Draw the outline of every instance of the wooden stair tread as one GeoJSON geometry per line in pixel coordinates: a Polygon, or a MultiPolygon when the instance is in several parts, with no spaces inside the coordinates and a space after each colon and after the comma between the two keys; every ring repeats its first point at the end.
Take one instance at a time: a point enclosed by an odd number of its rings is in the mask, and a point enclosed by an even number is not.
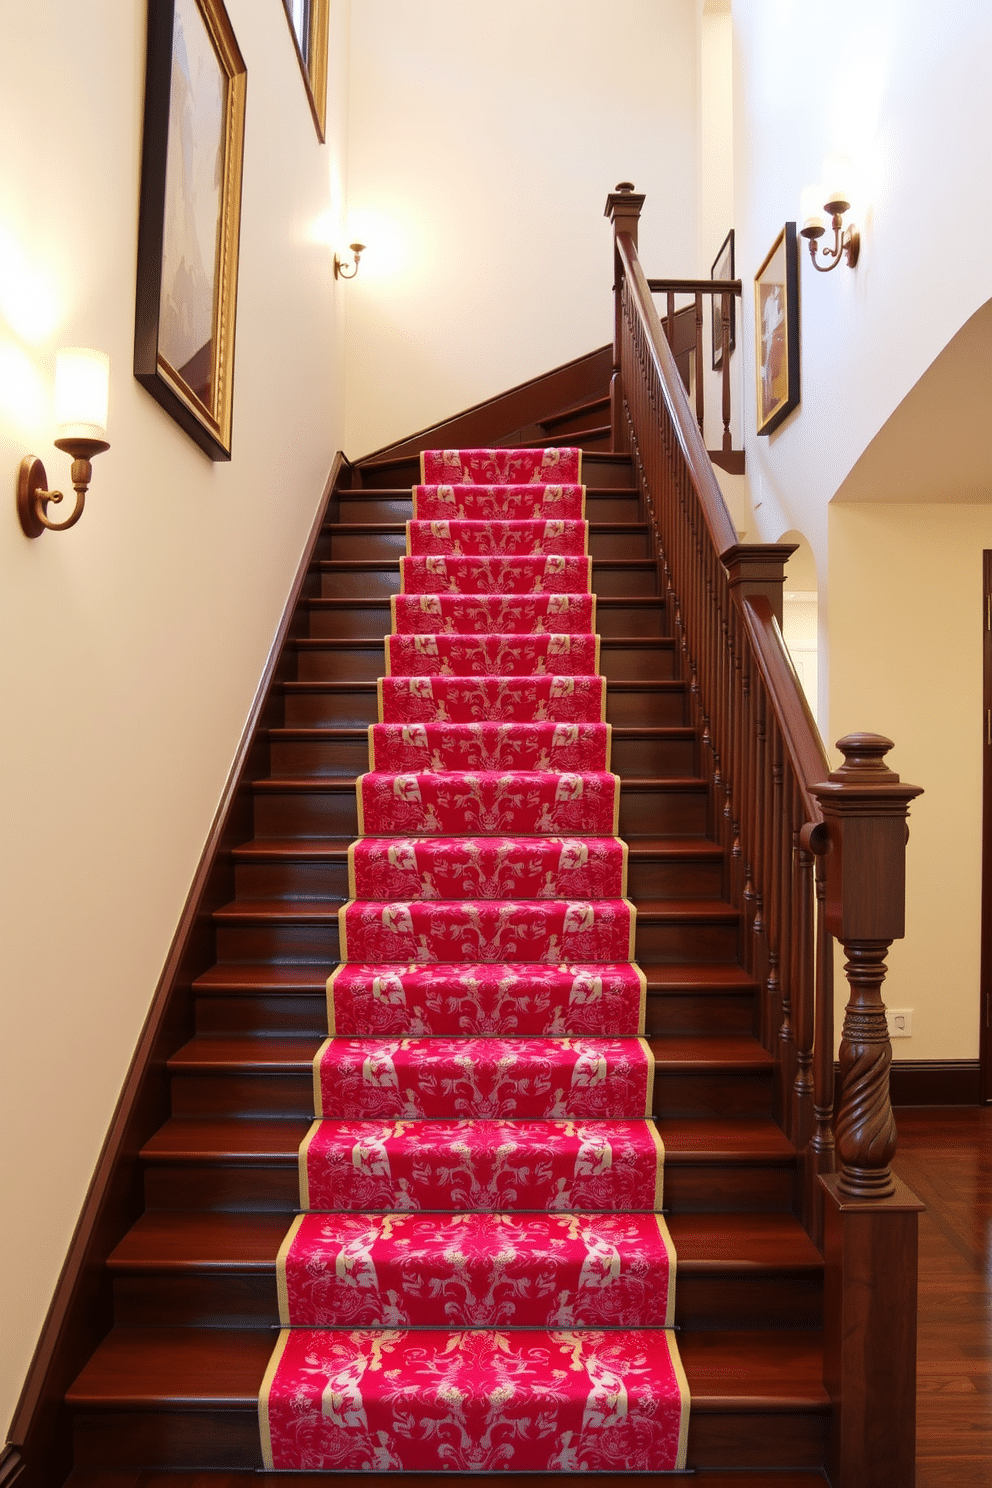
{"type": "MultiPolygon", "coordinates": [[[[237,1070],[309,1072],[316,1052],[326,1035],[287,1035],[210,1033],[195,1035],[168,1060],[169,1069],[177,1073],[237,1070]]],[[[765,1071],[773,1066],[772,1058],[756,1039],[749,1035],[697,1034],[672,1036],[653,1036],[648,1039],[659,1073],[727,1071],[765,1071]]]]}
{"type": "MultiPolygon", "coordinates": [[[[255,838],[231,850],[236,860],[268,860],[284,858],[337,861],[347,857],[347,851],[353,837],[330,837],[272,838],[255,838]]],[[[628,837],[627,841],[629,859],[665,858],[718,861],[723,856],[718,845],[703,837],[628,837]]]]}
{"type": "Polygon", "coordinates": [[[324,992],[327,978],[326,971],[308,964],[290,965],[276,963],[258,964],[217,963],[195,979],[193,986],[197,991],[250,992],[264,992],[272,990],[290,992],[324,992]]]}
{"type": "MultiPolygon", "coordinates": [[[[304,776],[270,776],[260,777],[251,783],[252,790],[259,792],[324,791],[335,793],[354,791],[358,775],[329,776],[325,775],[308,775],[304,776]]],[[[620,777],[621,789],[628,788],[641,790],[652,789],[667,792],[705,792],[708,788],[706,780],[698,777],[637,777],[625,775],[620,777]]],[[[465,773],[460,771],[450,773],[465,773]]]]}
{"type": "MultiPolygon", "coordinates": [[[[166,1409],[255,1409],[262,1378],[276,1340],[276,1330],[179,1327],[117,1327],[104,1339],[67,1392],[69,1405],[92,1410],[166,1409]]],[[[771,1411],[826,1410],[829,1400],[822,1382],[822,1342],[817,1331],[691,1332],[682,1331],[678,1339],[695,1413],[758,1408],[771,1411]]]]}
{"type": "MultiPolygon", "coordinates": [[[[293,1213],[235,1213],[219,1211],[162,1211],[146,1211],[112,1252],[108,1264],[117,1271],[179,1271],[218,1268],[274,1274],[276,1256],[292,1220],[293,1213]]],[[[824,1262],[795,1217],[785,1214],[678,1213],[668,1217],[668,1226],[678,1252],[678,1275],[765,1270],[819,1273],[824,1262]]]]}
{"type": "MultiPolygon", "coordinates": [[[[312,1123],[296,1118],[172,1117],[145,1143],[141,1157],[150,1162],[244,1163],[277,1164],[296,1168],[298,1149],[312,1123]]],[[[665,1144],[667,1163],[674,1165],[731,1161],[785,1164],[794,1162],[797,1150],[771,1118],[739,1117],[723,1119],[666,1118],[658,1124],[665,1144]]]]}
{"type": "MultiPolygon", "coordinates": [[[[289,899],[245,899],[229,901],[213,912],[212,919],[217,924],[234,924],[247,922],[294,923],[337,923],[338,911],[346,900],[337,898],[289,899]]],[[[740,917],[740,912],[720,899],[637,900],[636,907],[639,921],[658,923],[679,923],[689,920],[699,923],[736,923],[740,917]]]]}
{"type": "Polygon", "coordinates": [[[645,969],[649,991],[707,989],[753,991],[757,985],[756,980],[745,969],[734,963],[699,963],[652,965],[645,969]]]}

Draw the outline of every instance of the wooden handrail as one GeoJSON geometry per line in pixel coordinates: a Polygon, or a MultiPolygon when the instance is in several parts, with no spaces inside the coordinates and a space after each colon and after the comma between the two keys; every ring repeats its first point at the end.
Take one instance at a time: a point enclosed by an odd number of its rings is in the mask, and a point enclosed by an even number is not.
{"type": "Polygon", "coordinates": [[[724,292],[740,295],[742,291],[742,283],[740,279],[724,280],[700,279],[661,279],[651,278],[646,281],[652,293],[670,292],[675,293],[708,293],[715,294],[724,292]]]}
{"type": "Polygon", "coordinates": [[[649,285],[641,267],[631,234],[620,232],[616,239],[617,253],[623,268],[637,314],[649,333],[645,350],[655,363],[660,385],[667,393],[678,388],[680,396],[671,396],[668,410],[693,483],[696,489],[715,551],[718,555],[737,546],[738,536],[724,501],[700,432],[691,412],[670,348],[652,299],[649,285]]]}
{"type": "Polygon", "coordinates": [[[836,1409],[830,1477],[836,1488],[858,1488],[870,1441],[872,1488],[901,1488],[912,1479],[913,1414],[892,1409],[893,1398],[913,1398],[916,1201],[888,1171],[896,1140],[887,1081],[891,1053],[880,990],[890,941],[903,935],[905,817],[918,788],[902,784],[883,762],[891,741],[865,733],[838,741],[846,763],[833,773],[781,633],[782,591],[791,544],[740,544],[705,449],[699,400],[702,293],[721,293],[726,427],[729,288],[709,281],[646,279],[638,260],[636,235],[642,198],[625,182],[607,200],[613,223],[616,309],[611,402],[615,449],[629,451],[644,498],[681,674],[687,680],[691,718],[702,741],[713,828],[730,866],[726,893],[742,915],[745,964],[759,986],[758,1030],[775,1061],[774,1111],[802,1157],[802,1215],[811,1234],[829,1249],[825,1375],[836,1409]],[[651,295],[667,292],[667,325],[674,326],[676,292],[695,294],[696,419],[651,295]],[[841,1090],[834,1132],[833,936],[845,947],[850,994],[841,1043],[841,1090]],[[864,1362],[885,1357],[892,1377],[864,1362]],[[898,1359],[888,1360],[888,1338],[900,1340],[898,1359]]]}

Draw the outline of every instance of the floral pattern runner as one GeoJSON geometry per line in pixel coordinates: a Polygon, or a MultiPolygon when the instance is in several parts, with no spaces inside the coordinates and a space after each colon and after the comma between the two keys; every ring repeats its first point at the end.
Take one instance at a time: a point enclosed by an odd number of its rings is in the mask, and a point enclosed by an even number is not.
{"type": "Polygon", "coordinates": [[[599,670],[599,637],[592,634],[564,634],[514,635],[497,633],[472,635],[428,634],[394,634],[386,638],[386,668],[389,675],[414,676],[426,675],[493,676],[591,675],[599,670]]]}
{"type": "Polygon", "coordinates": [[[644,1029],[645,977],[638,966],[625,963],[545,964],[493,963],[471,966],[456,964],[389,964],[341,965],[328,981],[328,1023],[330,1033],[396,1035],[581,1035],[640,1035],[644,1029]]]}
{"type": "Polygon", "coordinates": [[[684,1467],[690,1401],[673,1333],[675,1256],[662,1216],[664,1145],[652,1118],[655,1062],[644,1033],[645,977],[634,962],[635,910],[626,898],[627,847],[616,836],[620,781],[612,774],[578,449],[425,451],[379,689],[379,722],[369,728],[370,770],[356,782],[361,837],[348,849],[350,898],[338,914],[342,963],[327,981],[328,1037],[313,1056],[314,1121],[299,1151],[300,1209],[276,1260],[281,1332],[259,1395],[259,1418],[264,1466],[287,1471],[660,1472],[684,1467]]]}
{"type": "Polygon", "coordinates": [[[413,518],[418,519],[488,519],[535,520],[549,518],[583,518],[585,514],[585,488],[578,484],[549,484],[532,483],[507,485],[439,484],[414,486],[413,491],[413,518]]]}

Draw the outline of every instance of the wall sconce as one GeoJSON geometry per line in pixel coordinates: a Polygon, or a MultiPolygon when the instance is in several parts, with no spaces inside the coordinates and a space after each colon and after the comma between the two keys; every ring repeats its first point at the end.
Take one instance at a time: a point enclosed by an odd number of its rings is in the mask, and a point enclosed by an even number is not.
{"type": "Polygon", "coordinates": [[[72,456],[71,478],[76,494],[75,508],[64,522],[52,522],[47,515],[47,504],[63,501],[63,492],[48,489],[45,468],[40,460],[30,454],[21,461],[17,487],[17,510],[22,529],[29,538],[39,537],[46,528],[55,531],[67,530],[80,519],[92,473],[91,458],[110,447],[106,437],[109,384],[109,357],[98,351],[71,347],[56,354],[55,399],[57,434],[54,445],[72,456]]]}
{"type": "Polygon", "coordinates": [[[826,188],[813,186],[804,188],[801,201],[801,214],[804,219],[800,234],[807,239],[813,265],[819,272],[829,272],[836,268],[843,257],[851,269],[857,264],[860,250],[860,234],[857,228],[850,224],[844,229],[843,217],[850,209],[849,193],[842,187],[826,188]],[[818,240],[824,236],[828,227],[827,218],[822,214],[827,214],[834,232],[833,246],[823,246],[821,257],[829,262],[821,262],[818,256],[818,240]]]}
{"type": "Polygon", "coordinates": [[[349,245],[350,252],[354,255],[354,261],[350,272],[346,270],[344,262],[337,252],[334,257],[334,278],[353,279],[357,275],[360,257],[366,246],[358,241],[349,245]]]}

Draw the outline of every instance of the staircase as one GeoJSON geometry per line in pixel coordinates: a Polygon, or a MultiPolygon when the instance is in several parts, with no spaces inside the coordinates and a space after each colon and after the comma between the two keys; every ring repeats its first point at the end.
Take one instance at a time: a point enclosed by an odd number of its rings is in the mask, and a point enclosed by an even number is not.
{"type": "MultiPolygon", "coordinates": [[[[140,1149],[144,1209],[107,1257],[114,1323],[69,1387],[74,1485],[133,1484],[144,1470],[180,1470],[170,1481],[208,1483],[261,1468],[257,1396],[278,1328],[275,1257],[298,1206],[297,1153],[313,1115],[312,1060],[327,1032],[325,980],[337,956],[337,911],[348,896],[347,847],[358,831],[354,777],[367,768],[367,727],[377,716],[376,688],[418,463],[405,455],[342,470],[287,639],[275,721],[257,745],[269,758],[252,783],[252,830],[232,848],[234,896],[214,909],[215,960],[192,984],[193,1029],[166,1061],[172,1112],[140,1149]]],[[[604,451],[605,399],[548,417],[539,427],[543,443],[581,443],[608,720],[613,726],[612,767],[622,778],[619,833],[629,844],[629,896],[637,907],[636,958],[647,975],[647,1032],[657,1065],[654,1112],[666,1147],[665,1209],[677,1253],[676,1325],[691,1397],[688,1461],[702,1483],[754,1483],[775,1468],[782,1488],[821,1481],[829,1416],[821,1342],[823,1261],[799,1220],[800,1171],[796,1149],[773,1118],[774,1063],[758,1036],[758,985],[744,968],[741,915],[729,902],[730,865],[718,839],[672,622],[660,593],[648,522],[629,457],[604,451]]],[[[513,443],[535,443],[530,427],[513,443]]]]}

